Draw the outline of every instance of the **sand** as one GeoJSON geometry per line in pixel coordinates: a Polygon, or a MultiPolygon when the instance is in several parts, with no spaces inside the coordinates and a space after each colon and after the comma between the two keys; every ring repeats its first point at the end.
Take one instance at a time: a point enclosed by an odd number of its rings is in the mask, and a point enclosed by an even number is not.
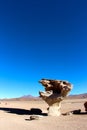
{"type": "Polygon", "coordinates": [[[87,130],[87,114],[85,114],[84,106],[83,105],[86,100],[87,102],[87,99],[76,99],[72,100],[66,100],[62,102],[62,108],[61,110],[62,114],[66,112],[72,111],[74,110],[81,109],[82,114],[76,114],[68,115],[66,116],[62,115],[59,117],[46,116],[47,112],[47,109],[48,105],[43,101],[1,101],[0,104],[0,130],[87,130]],[[42,118],[38,120],[29,120],[31,115],[36,114],[38,114],[38,111],[39,111],[42,110],[42,112],[43,118],[42,118]],[[31,108],[33,108],[33,111],[31,111],[31,108]],[[40,109],[40,110],[35,111],[37,110],[35,109],[40,109]]]}

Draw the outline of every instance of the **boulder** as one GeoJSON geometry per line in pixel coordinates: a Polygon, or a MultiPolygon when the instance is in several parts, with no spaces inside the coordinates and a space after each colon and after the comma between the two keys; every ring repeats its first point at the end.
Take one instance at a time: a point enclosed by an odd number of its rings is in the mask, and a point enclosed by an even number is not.
{"type": "Polygon", "coordinates": [[[87,113],[87,102],[84,103],[85,110],[87,113]]]}

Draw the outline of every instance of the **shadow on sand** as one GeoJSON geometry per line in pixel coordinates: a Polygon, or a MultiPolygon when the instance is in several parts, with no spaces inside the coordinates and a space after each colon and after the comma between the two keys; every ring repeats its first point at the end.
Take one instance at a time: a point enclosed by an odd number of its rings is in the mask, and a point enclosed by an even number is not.
{"type": "Polygon", "coordinates": [[[79,115],[86,115],[87,113],[87,112],[81,112],[79,113],[74,113],[72,114],[79,115]]]}
{"type": "Polygon", "coordinates": [[[82,112],[81,109],[76,110],[70,111],[73,113],[71,114],[83,115],[87,114],[87,112],[82,112]]]}
{"type": "Polygon", "coordinates": [[[47,113],[42,113],[42,110],[37,108],[32,108],[29,110],[17,108],[8,108],[0,107],[0,110],[7,111],[5,112],[14,114],[23,115],[34,115],[32,114],[36,115],[40,115],[47,116],[47,113]]]}
{"type": "Polygon", "coordinates": [[[70,115],[74,114],[75,115],[86,115],[87,113],[87,112],[81,112],[81,109],[77,109],[79,110],[75,110],[64,113],[61,114],[64,115],[70,115]]]}

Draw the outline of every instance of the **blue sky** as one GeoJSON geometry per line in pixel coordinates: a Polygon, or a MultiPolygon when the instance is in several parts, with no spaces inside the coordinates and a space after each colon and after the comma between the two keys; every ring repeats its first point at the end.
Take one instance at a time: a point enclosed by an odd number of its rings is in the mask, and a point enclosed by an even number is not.
{"type": "Polygon", "coordinates": [[[71,92],[71,94],[87,93],[87,1],[85,0],[0,0],[0,98],[7,98],[18,97],[29,94],[34,96],[38,96],[38,91],[44,88],[37,82],[42,78],[47,78],[56,79],[67,80],[75,86],[71,92]]]}

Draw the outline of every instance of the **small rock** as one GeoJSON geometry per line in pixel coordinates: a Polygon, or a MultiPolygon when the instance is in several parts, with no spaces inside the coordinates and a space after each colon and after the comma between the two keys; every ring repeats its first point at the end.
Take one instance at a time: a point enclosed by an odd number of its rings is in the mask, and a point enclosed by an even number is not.
{"type": "Polygon", "coordinates": [[[65,112],[67,113],[63,113],[63,115],[67,116],[68,115],[72,115],[72,112],[65,112]]]}
{"type": "Polygon", "coordinates": [[[44,116],[36,115],[32,115],[31,117],[30,115],[30,120],[38,120],[42,118],[44,116]]]}

